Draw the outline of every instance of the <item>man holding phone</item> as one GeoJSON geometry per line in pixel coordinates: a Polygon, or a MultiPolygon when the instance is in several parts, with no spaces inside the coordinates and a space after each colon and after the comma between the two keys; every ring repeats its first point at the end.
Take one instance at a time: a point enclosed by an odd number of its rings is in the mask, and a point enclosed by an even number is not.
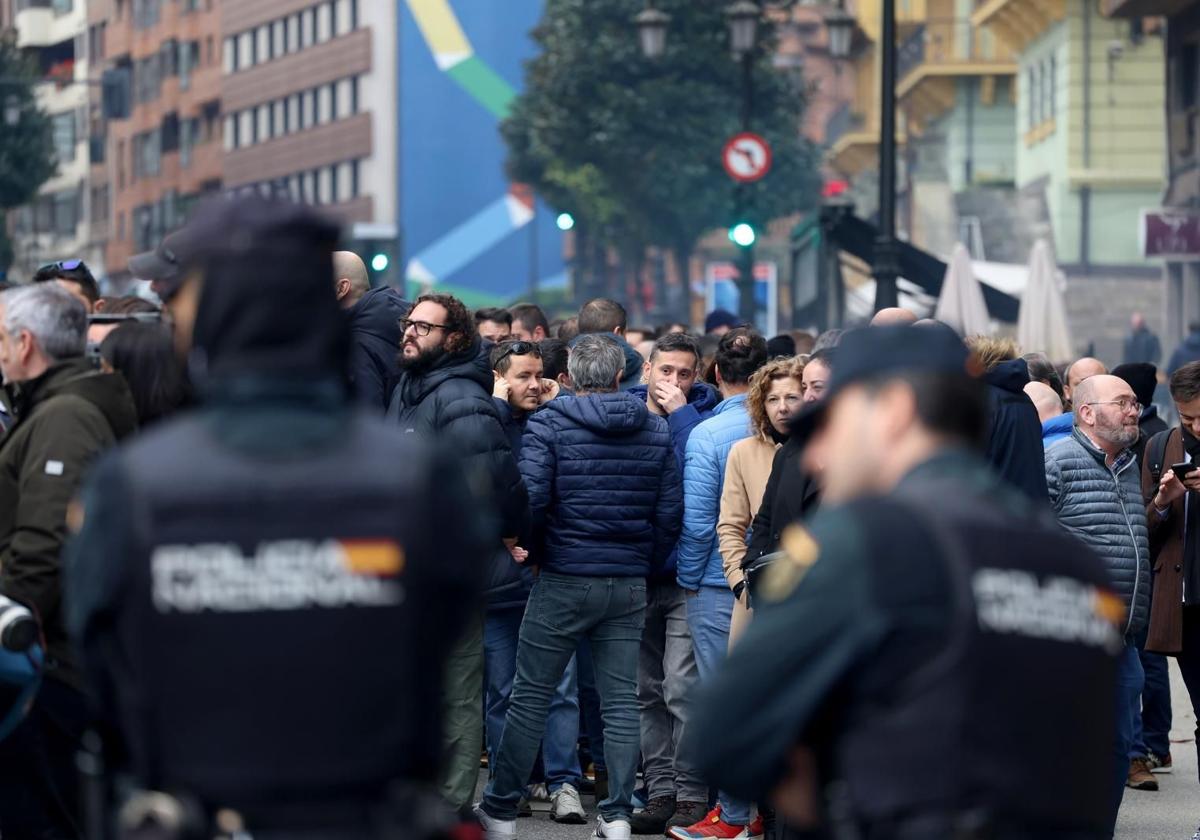
{"type": "Polygon", "coordinates": [[[1146,650],[1176,656],[1195,710],[1200,708],[1200,612],[1200,497],[1200,413],[1200,361],[1180,367],[1170,378],[1170,391],[1181,420],[1180,426],[1157,435],[1148,442],[1142,478],[1143,490],[1147,500],[1147,517],[1151,540],[1152,561],[1155,569],[1153,594],[1146,650]]]}

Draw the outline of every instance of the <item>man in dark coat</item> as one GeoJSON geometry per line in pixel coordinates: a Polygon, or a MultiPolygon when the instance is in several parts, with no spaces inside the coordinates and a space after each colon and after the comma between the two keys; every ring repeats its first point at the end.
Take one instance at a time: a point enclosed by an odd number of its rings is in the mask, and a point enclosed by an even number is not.
{"type": "Polygon", "coordinates": [[[1178,369],[1191,362],[1200,361],[1200,323],[1191,323],[1189,327],[1189,334],[1174,351],[1167,366],[1167,375],[1173,375],[1178,369]]]}
{"type": "MultiPolygon", "coordinates": [[[[623,306],[615,301],[603,298],[596,298],[586,303],[580,310],[578,318],[579,335],[596,334],[604,335],[621,349],[624,361],[620,385],[620,390],[626,391],[631,390],[639,385],[644,358],[626,341],[624,336],[627,325],[627,315],[623,306]]],[[[570,341],[573,348],[578,339],[570,341]]]]}
{"type": "Polygon", "coordinates": [[[6,837],[77,836],[79,788],[74,759],[87,721],[81,674],[63,623],[61,553],[67,530],[68,507],[93,459],[136,428],[136,411],[124,378],[96,371],[84,356],[88,316],[81,300],[59,284],[45,283],[11,289],[0,296],[0,368],[17,422],[0,442],[0,594],[27,606],[38,617],[46,646],[47,674],[29,718],[0,746],[0,831],[6,837]]]}
{"type": "Polygon", "coordinates": [[[1036,407],[1023,390],[1030,381],[1028,362],[1017,357],[1015,343],[977,337],[969,340],[968,345],[986,367],[984,378],[989,387],[991,411],[986,457],[1000,476],[1035,501],[1045,501],[1048,496],[1044,466],[1044,445],[1042,441],[1042,426],[1036,407]]]}
{"type": "Polygon", "coordinates": [[[530,420],[521,455],[521,472],[529,488],[535,533],[544,533],[543,568],[531,595],[518,649],[517,674],[496,768],[480,809],[476,810],[490,838],[514,837],[518,804],[536,756],[550,697],[582,638],[590,640],[599,692],[602,697],[610,796],[601,802],[596,837],[630,837],[633,793],[640,747],[637,696],[638,657],[646,604],[646,577],[665,561],[679,535],[682,513],[681,481],[666,422],[648,411],[644,402],[616,391],[624,359],[618,347],[602,336],[582,336],[568,362],[577,397],[551,402],[530,420]]]}
{"type": "MultiPolygon", "coordinates": [[[[528,497],[492,395],[494,378],[488,354],[477,333],[473,315],[458,299],[441,293],[421,296],[403,323],[401,374],[387,415],[405,431],[448,443],[464,459],[469,481],[490,496],[500,516],[499,531],[512,548],[527,526],[528,497]]],[[[483,742],[482,719],[484,655],[482,614],[453,651],[446,674],[445,715],[449,758],[443,794],[451,805],[461,810],[472,802],[479,768],[479,746],[483,742]]]]}
{"type": "Polygon", "coordinates": [[[1140,437],[1134,448],[1137,456],[1139,465],[1144,463],[1144,455],[1149,439],[1169,428],[1166,422],[1159,416],[1157,408],[1153,403],[1155,391],[1157,387],[1157,367],[1150,363],[1129,363],[1117,366],[1111,373],[1129,384],[1142,407],[1139,422],[1140,437]]]}
{"type": "Polygon", "coordinates": [[[335,252],[333,260],[336,297],[347,313],[353,341],[350,364],[350,378],[362,402],[381,411],[386,411],[399,374],[397,359],[401,337],[399,323],[410,306],[395,289],[384,287],[371,289],[366,266],[355,253],[347,251],[335,252]]]}
{"type": "Polygon", "coordinates": [[[1161,344],[1158,337],[1148,328],[1144,315],[1139,312],[1133,314],[1131,320],[1131,333],[1126,337],[1124,345],[1124,363],[1148,363],[1154,365],[1160,364],[1162,354],[1161,344]]]}

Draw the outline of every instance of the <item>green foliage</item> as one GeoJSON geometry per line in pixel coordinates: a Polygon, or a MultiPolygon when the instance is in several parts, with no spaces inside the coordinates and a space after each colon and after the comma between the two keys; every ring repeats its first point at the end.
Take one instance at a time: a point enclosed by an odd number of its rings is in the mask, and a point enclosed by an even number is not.
{"type": "MultiPolygon", "coordinates": [[[[734,185],[721,166],[721,149],[729,137],[740,131],[743,98],[742,69],[730,53],[722,0],[659,0],[655,5],[672,16],[665,55],[655,62],[642,57],[634,17],[644,6],[644,0],[548,0],[544,17],[532,34],[542,53],[527,65],[527,84],[501,129],[509,148],[509,177],[532,185],[548,203],[574,213],[583,226],[617,247],[628,247],[632,239],[687,253],[707,231],[728,225],[737,212],[734,185]]],[[[805,94],[799,70],[773,67],[774,33],[764,22],[753,70],[754,91],[751,129],[767,137],[774,151],[774,168],[762,181],[743,189],[744,216],[761,226],[773,219],[813,207],[819,195],[818,152],[799,132],[805,94]]]]}
{"type": "Polygon", "coordinates": [[[0,270],[6,269],[12,260],[11,247],[7,241],[4,219],[6,211],[30,202],[44,182],[54,175],[57,167],[53,151],[52,127],[49,117],[37,106],[33,84],[41,78],[36,65],[16,47],[15,33],[0,33],[0,270]]]}

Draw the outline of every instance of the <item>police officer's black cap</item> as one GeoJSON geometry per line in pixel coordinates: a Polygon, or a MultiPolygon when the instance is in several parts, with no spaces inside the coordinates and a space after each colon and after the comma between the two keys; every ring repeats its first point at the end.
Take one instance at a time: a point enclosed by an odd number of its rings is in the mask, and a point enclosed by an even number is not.
{"type": "Polygon", "coordinates": [[[129,268],[131,274],[140,279],[151,281],[156,292],[163,300],[167,300],[177,292],[183,280],[183,275],[179,253],[179,232],[167,235],[154,250],[135,255],[130,259],[129,268]]]}
{"type": "Polygon", "coordinates": [[[846,333],[839,344],[829,387],[822,402],[809,404],[789,425],[793,435],[807,436],[820,425],[832,400],[844,389],[857,383],[886,379],[889,373],[925,373],[976,376],[980,373],[972,363],[972,356],[960,337],[950,328],[943,325],[916,327],[906,325],[860,328],[846,333]]]}

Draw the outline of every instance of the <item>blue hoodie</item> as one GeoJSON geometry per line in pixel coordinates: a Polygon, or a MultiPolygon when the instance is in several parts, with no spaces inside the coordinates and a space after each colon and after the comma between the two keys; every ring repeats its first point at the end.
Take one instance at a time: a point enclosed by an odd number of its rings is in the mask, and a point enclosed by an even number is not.
{"type": "Polygon", "coordinates": [[[683,511],[681,479],[666,421],[650,413],[644,402],[620,391],[551,401],[529,419],[520,454],[520,470],[530,496],[535,540],[541,536],[544,547],[543,569],[563,575],[646,577],[662,567],[678,539],[683,511]]]}
{"type": "Polygon", "coordinates": [[[1044,449],[1048,449],[1054,444],[1066,438],[1071,437],[1074,425],[1074,415],[1070,413],[1065,413],[1045,421],[1042,425],[1042,438],[1044,449]]]}
{"type": "MultiPolygon", "coordinates": [[[[710,417],[721,399],[716,389],[706,383],[698,382],[693,384],[687,395],[687,405],[666,416],[675,453],[682,472],[687,442],[693,429],[702,421],[710,417]]],[[[629,394],[645,402],[648,395],[648,385],[639,385],[628,390],[629,394]]]]}

